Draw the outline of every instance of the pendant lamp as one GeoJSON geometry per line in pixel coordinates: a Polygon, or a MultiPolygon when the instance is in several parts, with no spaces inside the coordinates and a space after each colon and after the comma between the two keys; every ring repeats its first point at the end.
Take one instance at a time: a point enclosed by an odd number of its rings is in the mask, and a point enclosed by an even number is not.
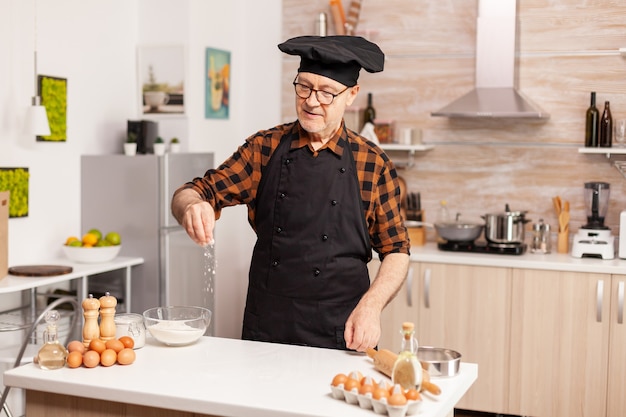
{"type": "Polygon", "coordinates": [[[35,0],[34,15],[35,24],[34,43],[34,80],[35,94],[32,98],[31,106],[27,110],[25,127],[28,134],[39,136],[47,136],[51,134],[46,109],[41,103],[41,98],[38,94],[37,51],[37,0],[35,0]]]}

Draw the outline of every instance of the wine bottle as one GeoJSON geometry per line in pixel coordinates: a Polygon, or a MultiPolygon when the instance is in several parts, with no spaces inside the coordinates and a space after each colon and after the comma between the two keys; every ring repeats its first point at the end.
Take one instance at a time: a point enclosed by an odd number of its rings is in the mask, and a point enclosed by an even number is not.
{"type": "Polygon", "coordinates": [[[597,147],[599,144],[598,138],[600,114],[596,106],[596,93],[591,91],[591,100],[590,105],[586,112],[585,140],[585,147],[597,147]]]}
{"type": "Polygon", "coordinates": [[[605,101],[605,106],[600,122],[599,147],[612,147],[612,136],[613,130],[612,117],[610,109],[610,105],[609,101],[605,101]]]}
{"type": "Polygon", "coordinates": [[[372,93],[368,93],[368,103],[366,109],[365,107],[364,116],[364,124],[369,123],[375,124],[374,123],[374,121],[376,116],[376,112],[373,106],[373,104],[372,93]]]}

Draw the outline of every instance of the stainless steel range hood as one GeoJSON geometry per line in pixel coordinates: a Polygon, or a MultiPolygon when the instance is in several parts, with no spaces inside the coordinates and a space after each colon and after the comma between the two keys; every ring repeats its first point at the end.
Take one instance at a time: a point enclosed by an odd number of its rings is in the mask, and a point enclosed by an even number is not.
{"type": "Polygon", "coordinates": [[[479,0],[476,40],[476,63],[475,88],[465,95],[430,115],[444,117],[489,118],[526,118],[543,119],[550,116],[518,91],[515,85],[517,77],[515,64],[516,38],[516,0],[479,0]]]}

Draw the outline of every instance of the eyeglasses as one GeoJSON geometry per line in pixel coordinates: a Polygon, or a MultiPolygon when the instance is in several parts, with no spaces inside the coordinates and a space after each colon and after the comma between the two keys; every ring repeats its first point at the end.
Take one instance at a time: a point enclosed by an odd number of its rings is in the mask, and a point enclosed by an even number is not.
{"type": "Polygon", "coordinates": [[[316,98],[319,103],[323,105],[331,105],[334,99],[346,91],[351,87],[347,87],[340,92],[335,94],[322,90],[317,90],[303,84],[296,82],[297,76],[293,83],[295,90],[296,95],[301,98],[306,100],[311,96],[312,92],[316,92],[316,98]]]}

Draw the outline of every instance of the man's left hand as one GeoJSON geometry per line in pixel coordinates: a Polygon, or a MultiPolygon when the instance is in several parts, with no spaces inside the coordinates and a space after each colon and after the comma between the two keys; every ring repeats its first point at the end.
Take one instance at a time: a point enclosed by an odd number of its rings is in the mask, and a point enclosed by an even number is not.
{"type": "Polygon", "coordinates": [[[370,308],[359,303],[350,315],[346,323],[344,334],[347,348],[361,352],[365,352],[367,348],[372,348],[376,347],[381,335],[380,314],[379,310],[370,308]]]}

